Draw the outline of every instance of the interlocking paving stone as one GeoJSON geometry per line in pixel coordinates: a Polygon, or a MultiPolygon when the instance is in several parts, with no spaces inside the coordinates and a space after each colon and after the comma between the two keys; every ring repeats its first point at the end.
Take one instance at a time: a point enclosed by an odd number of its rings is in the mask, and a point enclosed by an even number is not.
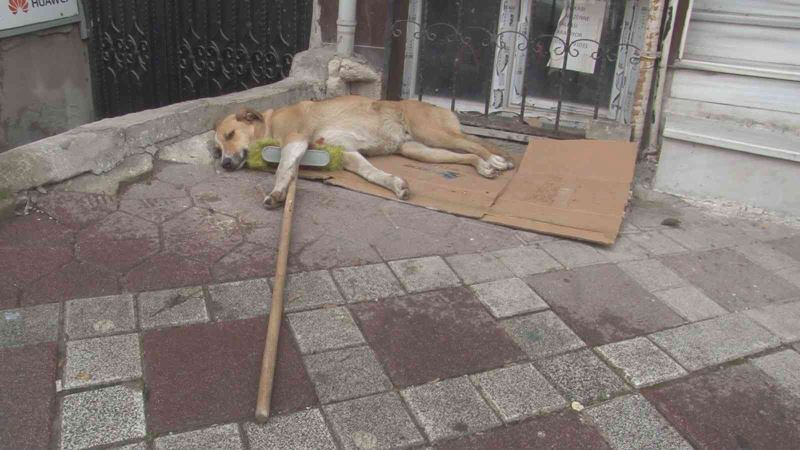
{"type": "Polygon", "coordinates": [[[142,374],[139,339],[138,334],[128,334],[124,335],[100,337],[68,342],[66,346],[66,362],[64,370],[64,388],[69,389],[102,384],[106,384],[140,378],[142,374]]]}
{"type": "Polygon", "coordinates": [[[172,198],[170,199],[126,199],[120,201],[120,210],[155,223],[162,223],[174,217],[192,206],[191,198],[172,198]]]}
{"type": "MultiPolygon", "coordinates": [[[[249,418],[253,416],[267,323],[261,318],[249,319],[162,329],[146,332],[143,337],[144,370],[149,390],[148,400],[149,431],[156,433],[179,431],[249,418]]],[[[272,413],[277,414],[300,409],[317,404],[316,396],[288,326],[284,321],[281,328],[274,388],[272,395],[272,413]]]]}
{"type": "Polygon", "coordinates": [[[557,241],[542,243],[541,247],[567,268],[573,268],[609,262],[609,259],[595,248],[587,244],[571,241],[557,241]]]}
{"type": "Polygon", "coordinates": [[[264,317],[269,311],[271,304],[271,289],[267,278],[257,279],[208,286],[210,297],[208,307],[212,316],[216,320],[223,320],[244,319],[254,317],[264,317]]]}
{"type": "MultiPolygon", "coordinates": [[[[285,303],[285,311],[290,312],[316,308],[326,305],[337,305],[346,303],[344,299],[339,292],[330,274],[324,270],[319,271],[307,272],[287,275],[284,295],[285,303]]],[[[271,280],[273,285],[275,280],[271,280]]]]}
{"type": "Polygon", "coordinates": [[[687,320],[691,322],[702,320],[727,314],[727,311],[718,304],[709,298],[698,289],[692,286],[682,287],[655,292],[654,295],[670,307],[677,313],[687,320]]]}
{"type": "Polygon", "coordinates": [[[745,314],[769,330],[774,334],[780,337],[782,341],[788,343],[800,340],[800,302],[795,302],[782,305],[774,305],[763,308],[746,311],[745,314]]]}
{"type": "Polygon", "coordinates": [[[776,353],[753,359],[752,363],[768,375],[774,379],[777,384],[785,388],[800,399],[800,354],[792,350],[785,350],[776,353]]]}
{"type": "Polygon", "coordinates": [[[160,327],[181,325],[208,321],[208,316],[205,304],[205,295],[201,287],[188,288],[140,293],[138,299],[140,324],[143,329],[150,329],[160,327]]]}
{"type": "Polygon", "coordinates": [[[748,259],[759,265],[768,271],[777,272],[782,270],[800,267],[800,262],[764,243],[756,243],[735,248],[735,250],[743,255],[748,259]]]}
{"type": "Polygon", "coordinates": [[[288,319],[298,343],[300,349],[303,354],[314,353],[360,344],[365,342],[362,335],[348,310],[342,307],[336,307],[291,314],[288,319]]]}
{"type": "Polygon", "coordinates": [[[590,345],[594,346],[631,338],[636,336],[681,324],[684,320],[659,301],[615,265],[607,264],[581,268],[569,271],[537,275],[525,280],[551,307],[577,335],[590,345]]]}
{"type": "Polygon", "coordinates": [[[20,293],[17,285],[8,274],[0,274],[0,310],[14,308],[18,306],[20,293]]]}
{"type": "Polygon", "coordinates": [[[697,448],[752,449],[796,449],[800,438],[800,398],[791,396],[771,382],[768,376],[748,363],[725,368],[643,390],[645,396],[673,426],[697,448]]]}
{"type": "Polygon", "coordinates": [[[57,370],[57,348],[55,343],[46,343],[14,348],[0,348],[0,387],[0,409],[2,416],[0,423],[0,447],[5,449],[48,448],[50,437],[52,420],[51,415],[55,398],[55,382],[57,370]]]}
{"type": "Polygon", "coordinates": [[[155,439],[154,444],[155,450],[184,450],[203,449],[226,450],[238,450],[243,448],[237,424],[227,424],[179,434],[166,435],[155,439]]]}
{"type": "Polygon", "coordinates": [[[148,448],[145,442],[138,442],[138,443],[120,446],[116,446],[110,448],[113,450],[148,450],[148,448]]]}
{"type": "Polygon", "coordinates": [[[68,395],[61,401],[61,449],[79,449],[108,444],[130,439],[145,437],[145,416],[142,390],[129,386],[120,385],[68,395]]]}
{"type": "Polygon", "coordinates": [[[17,346],[57,340],[60,316],[60,304],[46,304],[41,305],[9,310],[0,311],[0,347],[17,346]]]}
{"type": "Polygon", "coordinates": [[[606,399],[628,389],[623,381],[590,350],[586,349],[539,361],[536,365],[540,372],[551,380],[565,394],[568,401],[577,401],[584,404],[606,399]]]}
{"type": "Polygon", "coordinates": [[[27,286],[39,278],[56,271],[72,260],[72,247],[68,244],[56,244],[45,247],[38,246],[16,245],[12,242],[10,243],[2,242],[0,246],[2,250],[2,258],[0,258],[0,271],[20,287],[27,286]]]}
{"type": "Polygon", "coordinates": [[[486,282],[509,278],[513,276],[512,272],[494,255],[487,253],[471,254],[449,256],[445,258],[448,263],[462,280],[467,284],[473,284],[486,282]]]}
{"type": "Polygon", "coordinates": [[[692,446],[687,443],[670,425],[647,400],[639,395],[630,395],[614,399],[598,406],[588,409],[587,413],[593,420],[607,438],[612,447],[617,450],[638,450],[642,449],[665,450],[681,449],[692,450],[692,446]]]}
{"type": "Polygon", "coordinates": [[[126,274],[123,280],[126,289],[133,292],[148,291],[186,286],[199,285],[206,283],[211,280],[208,264],[171,253],[158,253],[126,274]]]}
{"type": "Polygon", "coordinates": [[[571,411],[556,413],[504,427],[497,428],[481,433],[443,442],[437,445],[435,450],[475,450],[498,449],[533,450],[546,449],[593,450],[605,450],[610,448],[598,431],[579,415],[571,411]]]}
{"type": "Polygon", "coordinates": [[[669,256],[663,258],[664,263],[700,289],[707,295],[722,306],[731,311],[743,310],[780,302],[793,298],[800,297],[800,290],[781,278],[754,264],[742,255],[730,249],[723,249],[697,253],[669,256]]]}
{"type": "Polygon", "coordinates": [[[648,252],[627,235],[620,235],[613,246],[602,248],[597,248],[598,251],[608,259],[608,261],[617,263],[621,262],[641,260],[648,258],[648,252]]]}
{"type": "Polygon", "coordinates": [[[562,269],[562,265],[552,257],[542,250],[532,246],[527,247],[520,247],[496,251],[491,253],[496,257],[510,270],[518,277],[522,277],[545,272],[562,269]]]}
{"type": "Polygon", "coordinates": [[[395,385],[406,386],[492,369],[523,358],[523,354],[467,288],[461,287],[426,293],[412,294],[386,302],[364,303],[350,306],[367,340],[395,385]]]}
{"type": "Polygon", "coordinates": [[[114,296],[72,300],[65,303],[65,331],[69,339],[76,339],[99,336],[135,330],[136,326],[133,297],[130,293],[114,296]]]}
{"type": "Polygon", "coordinates": [[[517,344],[522,349],[532,358],[542,358],[580,348],[586,346],[581,339],[551,311],[509,319],[502,322],[507,332],[517,344]]]}
{"type": "Polygon", "coordinates": [[[504,318],[545,309],[549,306],[523,281],[518,278],[501,280],[470,286],[477,297],[489,310],[494,317],[499,318],[504,318]]]}
{"type": "Polygon", "coordinates": [[[160,244],[157,236],[150,238],[126,239],[119,239],[104,237],[99,238],[91,237],[83,238],[76,244],[76,255],[79,260],[117,273],[122,273],[133,268],[148,257],[157,253],[160,249],[160,244]]]}
{"type": "Polygon", "coordinates": [[[245,427],[251,449],[258,450],[310,449],[319,450],[335,450],[336,446],[321,414],[318,409],[312,409],[285,416],[273,416],[266,424],[262,425],[246,422],[245,427]]]}
{"type": "Polygon", "coordinates": [[[322,402],[326,403],[360,397],[385,391],[392,388],[391,383],[384,373],[382,368],[369,347],[359,347],[311,355],[304,358],[311,378],[315,385],[318,396],[322,402]]]}
{"type": "Polygon", "coordinates": [[[197,207],[193,207],[164,223],[162,227],[163,244],[165,249],[170,252],[210,264],[221,258],[240,243],[243,239],[236,219],[213,210],[209,210],[197,207]]]}
{"type": "Polygon", "coordinates": [[[648,260],[620,263],[619,267],[647,290],[651,292],[686,286],[687,282],[670,269],[663,265],[659,260],[648,260]]]}
{"type": "Polygon", "coordinates": [[[267,246],[246,242],[233,250],[213,265],[211,269],[213,276],[216,281],[231,281],[266,277],[274,275],[277,253],[276,249],[267,246]]]}
{"type": "Polygon", "coordinates": [[[380,299],[404,294],[404,290],[388,266],[384,264],[369,265],[335,269],[331,273],[341,288],[348,302],[356,302],[380,299]]]}
{"type": "Polygon", "coordinates": [[[501,425],[500,421],[481,397],[467,377],[460,377],[421,386],[414,387],[401,391],[401,394],[429,439],[433,442],[448,438],[452,438],[489,429],[501,425]]]}
{"type": "Polygon", "coordinates": [[[357,234],[349,235],[343,231],[335,232],[330,230],[328,234],[314,236],[312,240],[302,244],[301,250],[290,256],[288,268],[291,272],[325,269],[335,267],[354,266],[379,263],[383,260],[370,242],[362,240],[357,234]]]}
{"type": "Polygon", "coordinates": [[[530,363],[491,371],[471,376],[472,381],[483,393],[485,397],[499,413],[503,421],[510,422],[519,420],[536,415],[545,414],[566,406],[566,401],[530,363]]]}
{"type": "Polygon", "coordinates": [[[677,328],[663,331],[650,335],[651,340],[664,349],[678,362],[684,367],[692,371],[740,358],[773,347],[780,345],[780,340],[762,328],[752,320],[741,314],[732,314],[702,322],[694,323],[677,328]]]}
{"type": "Polygon", "coordinates": [[[331,423],[333,431],[345,449],[379,449],[402,448],[424,444],[424,440],[406,411],[400,399],[396,393],[391,392],[330,405],[323,407],[325,414],[331,423]]]}
{"type": "Polygon", "coordinates": [[[799,288],[800,288],[800,268],[794,268],[790,269],[786,269],[776,273],[779,277],[787,281],[791,284],[799,288]]]}
{"type": "Polygon", "coordinates": [[[24,291],[21,304],[26,305],[48,303],[76,298],[95,297],[110,295],[119,293],[120,289],[117,279],[117,275],[97,266],[77,261],[73,261],[54,272],[43,277],[30,286],[24,291]]]}
{"type": "Polygon", "coordinates": [[[441,257],[437,256],[432,257],[428,257],[388,262],[389,265],[397,276],[408,292],[418,292],[460,285],[460,281],[457,277],[441,257]]]}
{"type": "Polygon", "coordinates": [[[687,249],[658,231],[651,232],[637,233],[628,235],[629,239],[635,242],[647,252],[651,256],[658,256],[683,252],[687,250],[687,249]]]}
{"type": "Polygon", "coordinates": [[[59,220],[59,222],[71,228],[79,228],[105,217],[116,209],[117,203],[114,197],[100,195],[65,192],[49,192],[48,194],[37,199],[36,206],[59,220]]]}
{"type": "Polygon", "coordinates": [[[631,340],[605,345],[597,348],[598,352],[613,366],[619,369],[627,381],[638,388],[659,383],[686,375],[688,373],[667,355],[646,338],[640,337],[631,340]]]}

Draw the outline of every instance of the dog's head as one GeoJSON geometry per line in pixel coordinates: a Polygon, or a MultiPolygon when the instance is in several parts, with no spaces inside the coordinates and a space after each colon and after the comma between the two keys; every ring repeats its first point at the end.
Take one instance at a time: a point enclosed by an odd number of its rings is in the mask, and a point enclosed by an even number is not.
{"type": "Polygon", "coordinates": [[[221,166],[227,170],[237,170],[244,166],[247,159],[248,149],[252,141],[270,136],[270,126],[272,110],[267,111],[263,114],[249,108],[244,108],[234,114],[230,114],[217,122],[215,126],[215,157],[221,160],[221,166]]]}

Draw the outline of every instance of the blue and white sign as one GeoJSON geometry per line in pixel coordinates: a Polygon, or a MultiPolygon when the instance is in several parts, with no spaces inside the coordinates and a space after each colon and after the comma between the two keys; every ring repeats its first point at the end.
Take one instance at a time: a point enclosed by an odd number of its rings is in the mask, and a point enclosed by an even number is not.
{"type": "Polygon", "coordinates": [[[79,12],[78,7],[78,0],[0,0],[0,30],[7,30],[54,20],[78,16],[79,12]]]}

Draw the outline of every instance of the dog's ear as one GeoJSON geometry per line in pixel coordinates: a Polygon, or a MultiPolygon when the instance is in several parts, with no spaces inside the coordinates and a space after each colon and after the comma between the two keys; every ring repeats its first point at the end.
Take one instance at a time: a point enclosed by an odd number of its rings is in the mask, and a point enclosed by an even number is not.
{"type": "Polygon", "coordinates": [[[263,117],[261,113],[250,108],[243,108],[236,113],[236,119],[241,122],[246,122],[250,123],[263,121],[263,117]]]}

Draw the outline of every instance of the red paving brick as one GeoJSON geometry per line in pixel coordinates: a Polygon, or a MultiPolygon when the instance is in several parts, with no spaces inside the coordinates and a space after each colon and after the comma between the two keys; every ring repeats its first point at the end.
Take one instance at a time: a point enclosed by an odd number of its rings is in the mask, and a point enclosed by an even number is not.
{"type": "Polygon", "coordinates": [[[38,280],[29,287],[25,288],[22,300],[24,306],[62,301],[75,298],[96,297],[111,295],[121,292],[117,279],[117,275],[95,265],[73,261],[57,271],[38,280]]]}
{"type": "MultiPolygon", "coordinates": [[[[143,340],[144,372],[148,387],[147,409],[149,413],[148,430],[156,434],[251,418],[254,413],[255,401],[266,327],[264,317],[247,320],[164,329],[145,333],[143,340]]],[[[306,372],[288,326],[285,322],[281,329],[276,377],[272,401],[272,414],[300,410],[318,403],[314,389],[306,372]]]]}
{"type": "Polygon", "coordinates": [[[204,284],[212,280],[207,264],[170,253],[160,253],[148,259],[132,270],[123,278],[123,285],[127,290],[138,292],[204,284]]]}
{"type": "Polygon", "coordinates": [[[395,384],[404,387],[481,371],[502,366],[509,362],[524,359],[524,354],[486,311],[467,288],[453,288],[432,292],[410,295],[380,302],[353,305],[351,309],[359,324],[365,337],[395,384]]]}
{"type": "Polygon", "coordinates": [[[112,197],[102,195],[64,192],[51,192],[37,199],[36,206],[55,218],[62,224],[74,229],[78,229],[105,217],[117,209],[117,201],[112,197]]]}
{"type": "Polygon", "coordinates": [[[191,207],[191,199],[187,198],[171,198],[167,199],[129,199],[120,201],[120,210],[149,221],[156,223],[161,223],[179,214],[185,210],[191,207]]]}
{"type": "Polygon", "coordinates": [[[277,253],[276,249],[253,244],[245,242],[220,260],[216,262],[212,268],[212,273],[215,281],[231,281],[244,279],[268,277],[274,275],[277,253]]]}
{"type": "Polygon", "coordinates": [[[56,343],[50,343],[7,349],[0,349],[0,413],[0,448],[17,450],[49,448],[50,435],[54,412],[56,368],[56,343]]]}
{"type": "Polygon", "coordinates": [[[89,239],[80,240],[76,246],[77,256],[79,260],[96,265],[117,273],[123,273],[134,267],[148,257],[157,253],[161,249],[158,239],[129,239],[125,240],[103,239],[89,239]]]}
{"type": "Polygon", "coordinates": [[[642,392],[672,424],[697,448],[708,449],[745,449],[796,450],[800,441],[800,398],[793,397],[770,382],[767,376],[748,363],[685,379],[659,387],[647,389],[642,392]]]}
{"type": "Polygon", "coordinates": [[[60,244],[69,245],[74,239],[74,231],[68,227],[58,223],[44,214],[35,212],[25,216],[16,217],[10,220],[0,222],[0,245],[15,245],[19,246],[26,245],[37,246],[60,244]]]}
{"type": "Polygon", "coordinates": [[[679,325],[684,321],[669,308],[655,298],[615,265],[607,264],[581,268],[569,271],[553,272],[529,277],[525,280],[552,308],[563,321],[589,345],[594,346],[622,340],[679,325]]]}
{"type": "Polygon", "coordinates": [[[498,428],[474,435],[445,442],[435,446],[435,450],[476,450],[493,449],[538,450],[553,449],[576,450],[584,449],[589,450],[601,450],[610,448],[598,431],[575,413],[565,411],[560,413],[554,414],[512,425],[498,428]]]}
{"type": "Polygon", "coordinates": [[[31,282],[47,274],[55,271],[72,260],[73,256],[73,247],[59,244],[31,247],[27,246],[5,245],[0,243],[0,273],[5,274],[16,283],[23,285],[31,282]]]}
{"type": "Polygon", "coordinates": [[[19,290],[13,280],[6,275],[0,273],[0,309],[6,309],[18,307],[19,297],[19,290]]]}

